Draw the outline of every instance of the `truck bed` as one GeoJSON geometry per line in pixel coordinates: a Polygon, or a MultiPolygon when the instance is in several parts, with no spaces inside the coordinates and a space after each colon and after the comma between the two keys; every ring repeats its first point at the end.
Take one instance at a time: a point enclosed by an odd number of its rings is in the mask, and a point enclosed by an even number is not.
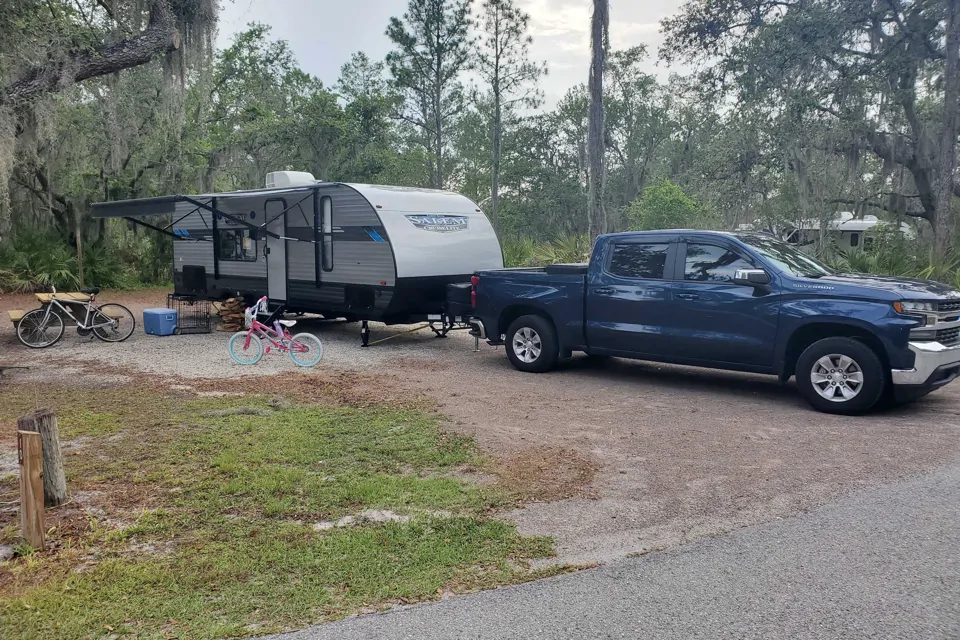
{"type": "Polygon", "coordinates": [[[476,315],[483,321],[488,339],[492,344],[498,344],[511,318],[524,314],[524,308],[545,311],[553,317],[572,319],[567,323],[557,327],[561,343],[565,345],[584,345],[583,333],[584,299],[587,264],[556,264],[544,267],[499,269],[478,272],[476,315]]]}

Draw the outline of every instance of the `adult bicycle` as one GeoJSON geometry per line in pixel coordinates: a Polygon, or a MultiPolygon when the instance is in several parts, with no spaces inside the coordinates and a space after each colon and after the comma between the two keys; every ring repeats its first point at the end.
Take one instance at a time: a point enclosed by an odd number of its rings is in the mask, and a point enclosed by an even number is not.
{"type": "Polygon", "coordinates": [[[17,336],[21,343],[30,348],[43,348],[51,346],[61,339],[65,330],[64,316],[69,317],[77,326],[78,335],[84,336],[93,335],[104,342],[121,342],[129,338],[135,330],[136,322],[132,313],[122,305],[114,303],[96,305],[96,296],[100,291],[99,287],[81,289],[80,292],[89,296],[86,301],[58,298],[55,287],[51,287],[52,291],[49,301],[40,308],[29,311],[20,320],[17,326],[17,336]],[[72,306],[83,308],[82,318],[75,316],[71,310],[72,306]]]}

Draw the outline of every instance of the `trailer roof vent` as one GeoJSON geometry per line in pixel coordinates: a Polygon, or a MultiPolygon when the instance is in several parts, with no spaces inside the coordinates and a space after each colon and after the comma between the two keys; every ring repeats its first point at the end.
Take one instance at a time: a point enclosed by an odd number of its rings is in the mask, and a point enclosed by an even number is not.
{"type": "Polygon", "coordinates": [[[289,171],[277,171],[266,174],[266,188],[282,188],[315,184],[317,181],[313,175],[309,172],[289,171]]]}

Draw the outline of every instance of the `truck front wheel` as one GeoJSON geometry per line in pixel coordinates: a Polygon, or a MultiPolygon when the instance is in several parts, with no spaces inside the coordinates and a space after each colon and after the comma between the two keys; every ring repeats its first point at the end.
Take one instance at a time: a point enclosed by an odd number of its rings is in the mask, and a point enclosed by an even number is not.
{"type": "Polygon", "coordinates": [[[877,404],[884,390],[886,378],[881,360],[871,348],[861,342],[850,338],[838,337],[819,340],[808,347],[798,359],[795,372],[798,389],[815,409],[827,413],[853,415],[865,413],[877,404]]]}
{"type": "Polygon", "coordinates": [[[538,315],[526,315],[515,320],[509,325],[506,335],[506,348],[508,357],[515,368],[521,371],[539,373],[546,372],[554,368],[559,356],[559,345],[555,329],[550,321],[538,315]]]}

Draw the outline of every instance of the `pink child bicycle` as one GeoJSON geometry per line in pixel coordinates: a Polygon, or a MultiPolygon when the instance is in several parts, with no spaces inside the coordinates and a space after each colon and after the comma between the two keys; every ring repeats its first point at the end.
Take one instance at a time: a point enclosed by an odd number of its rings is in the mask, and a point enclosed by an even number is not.
{"type": "Polygon", "coordinates": [[[321,359],[323,350],[321,341],[310,333],[301,333],[291,336],[287,329],[297,324],[294,320],[275,320],[273,328],[258,321],[259,314],[267,314],[267,296],[260,299],[254,306],[247,309],[245,315],[246,331],[241,331],[232,335],[228,345],[230,354],[237,363],[245,365],[257,364],[265,353],[269,353],[271,348],[287,352],[296,365],[306,367],[315,365],[321,359]],[[269,345],[264,347],[263,340],[269,341],[269,345]]]}

